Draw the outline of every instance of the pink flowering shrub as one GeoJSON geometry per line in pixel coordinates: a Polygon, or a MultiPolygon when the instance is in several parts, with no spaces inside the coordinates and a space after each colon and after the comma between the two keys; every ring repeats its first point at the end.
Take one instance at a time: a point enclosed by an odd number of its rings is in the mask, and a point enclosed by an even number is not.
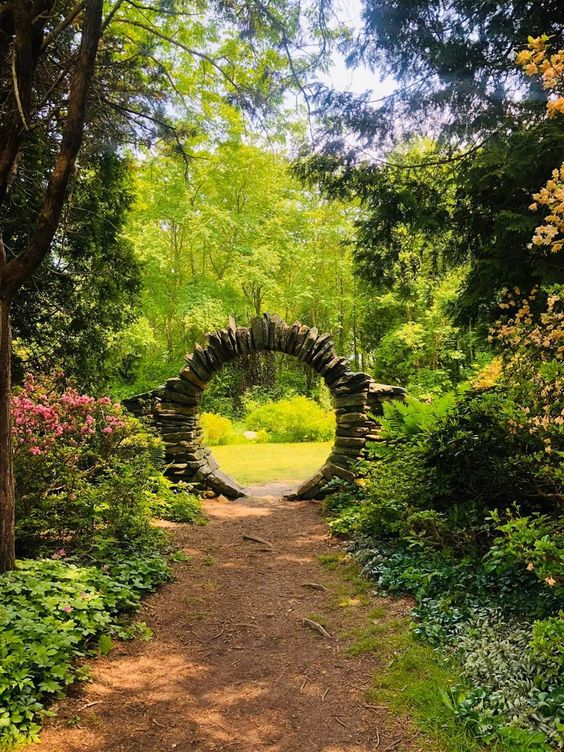
{"type": "Polygon", "coordinates": [[[171,491],[161,475],[159,463],[162,456],[162,442],[138,420],[126,414],[121,406],[106,397],[98,398],[81,394],[70,387],[61,392],[52,383],[38,382],[28,376],[22,389],[13,396],[13,436],[17,509],[17,537],[20,553],[27,553],[41,546],[68,551],[79,547],[83,549],[101,537],[130,542],[147,533],[150,515],[171,491]]]}
{"type": "Polygon", "coordinates": [[[118,437],[125,426],[125,421],[120,404],[113,404],[108,397],[96,398],[81,394],[70,387],[61,394],[38,383],[29,375],[22,390],[12,399],[14,451],[35,456],[44,455],[54,449],[58,443],[73,447],[79,452],[81,448],[102,437],[114,434],[118,437]]]}

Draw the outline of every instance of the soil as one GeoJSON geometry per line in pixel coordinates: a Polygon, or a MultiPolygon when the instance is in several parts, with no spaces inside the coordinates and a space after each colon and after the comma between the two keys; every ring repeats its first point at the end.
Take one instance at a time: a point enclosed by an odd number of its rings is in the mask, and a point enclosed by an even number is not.
{"type": "Polygon", "coordinates": [[[204,505],[210,524],[198,526],[165,523],[190,559],[175,565],[175,579],[145,600],[139,618],[153,630],[153,640],[119,643],[110,655],[92,663],[92,680],[56,705],[57,717],[46,724],[41,744],[28,746],[28,752],[143,752],[188,751],[263,752],[415,752],[423,747],[408,719],[390,713],[384,706],[371,705],[365,697],[379,658],[373,652],[349,657],[347,650],[354,627],[365,625],[371,608],[385,604],[393,618],[406,610],[408,604],[379,598],[342,600],[348,589],[341,571],[321,565],[318,556],[341,553],[343,545],[330,538],[316,503],[282,501],[279,495],[285,491],[278,485],[253,489],[253,497],[239,501],[209,500],[204,505]],[[303,623],[307,617],[322,622],[331,637],[325,637],[303,623]],[[242,537],[261,538],[266,544],[242,537]],[[312,583],[327,589],[314,589],[312,583]]]}

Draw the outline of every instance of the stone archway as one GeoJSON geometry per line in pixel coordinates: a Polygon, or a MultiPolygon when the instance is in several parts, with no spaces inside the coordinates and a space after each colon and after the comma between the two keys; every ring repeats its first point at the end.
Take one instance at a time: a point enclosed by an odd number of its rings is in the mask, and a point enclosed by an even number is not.
{"type": "Polygon", "coordinates": [[[177,377],[167,380],[165,384],[150,392],[124,400],[123,404],[132,413],[151,417],[164,440],[167,466],[166,473],[172,480],[196,484],[203,489],[208,488],[232,498],[245,495],[245,490],[238,482],[221,471],[210,449],[205,447],[199,419],[201,398],[211,379],[228,363],[250,353],[268,351],[282,352],[300,359],[322,376],[332,395],[336,416],[336,435],[334,445],[325,463],[315,475],[301,484],[290,499],[322,497],[326,483],[335,477],[351,480],[355,478],[354,463],[363,456],[366,442],[377,440],[379,428],[377,417],[382,414],[382,402],[394,398],[400,398],[406,393],[402,387],[378,384],[366,373],[352,371],[348,360],[335,352],[331,334],[319,334],[317,328],[295,323],[289,326],[277,315],[264,314],[252,320],[250,327],[239,327],[231,317],[228,327],[206,334],[207,346],[197,345],[177,377]]]}

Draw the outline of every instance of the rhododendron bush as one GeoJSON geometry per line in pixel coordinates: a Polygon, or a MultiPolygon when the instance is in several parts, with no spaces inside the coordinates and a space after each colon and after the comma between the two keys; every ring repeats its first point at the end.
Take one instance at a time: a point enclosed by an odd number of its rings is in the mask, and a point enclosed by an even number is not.
{"type": "Polygon", "coordinates": [[[66,550],[90,545],[102,536],[129,543],[147,531],[150,512],[155,510],[171,492],[159,469],[162,450],[160,439],[107,397],[98,398],[81,394],[71,387],[61,391],[52,383],[37,382],[28,376],[23,387],[13,397],[13,432],[17,509],[17,543],[20,555],[41,546],[58,546],[66,550]]]}

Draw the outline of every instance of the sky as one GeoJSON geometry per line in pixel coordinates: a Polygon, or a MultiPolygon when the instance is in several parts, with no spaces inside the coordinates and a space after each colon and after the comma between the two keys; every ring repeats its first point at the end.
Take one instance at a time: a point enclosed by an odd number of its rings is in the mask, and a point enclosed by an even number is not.
{"type": "MultiPolygon", "coordinates": [[[[353,69],[347,68],[343,56],[335,50],[333,54],[333,65],[327,74],[318,74],[319,79],[323,82],[340,91],[348,91],[359,94],[363,93],[368,90],[372,91],[379,97],[389,94],[395,89],[396,83],[394,79],[389,77],[381,81],[378,74],[363,66],[358,66],[353,69]]],[[[362,26],[362,4],[360,0],[340,0],[334,5],[336,15],[339,21],[354,31],[360,30],[362,26]]]]}

